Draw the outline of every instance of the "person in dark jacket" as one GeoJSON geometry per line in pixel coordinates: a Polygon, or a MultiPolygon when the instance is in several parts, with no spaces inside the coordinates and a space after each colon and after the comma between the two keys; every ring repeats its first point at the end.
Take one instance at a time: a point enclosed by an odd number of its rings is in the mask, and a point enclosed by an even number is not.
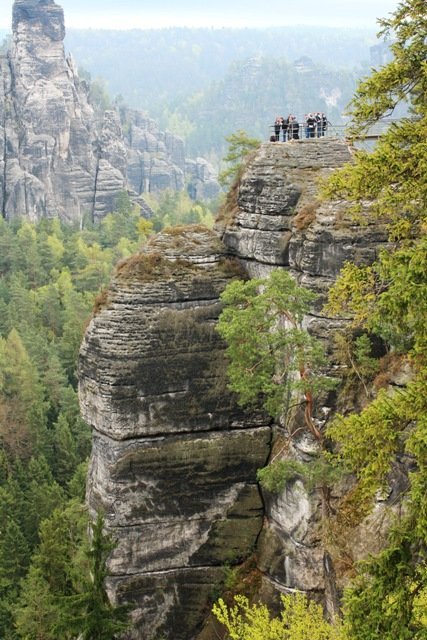
{"type": "Polygon", "coordinates": [[[320,112],[316,112],[314,115],[316,127],[316,135],[317,137],[321,137],[322,135],[322,115],[320,112]]]}
{"type": "Polygon", "coordinates": [[[306,116],[305,120],[306,124],[305,132],[306,138],[314,138],[315,136],[315,131],[316,121],[314,115],[310,113],[306,116]]]}
{"type": "Polygon", "coordinates": [[[295,139],[299,139],[299,124],[296,117],[297,116],[291,115],[289,117],[288,134],[289,140],[295,139]]]}
{"type": "Polygon", "coordinates": [[[279,116],[277,116],[275,120],[274,127],[274,131],[276,139],[276,141],[279,141],[280,137],[280,133],[282,121],[282,118],[279,116]]]}
{"type": "Polygon", "coordinates": [[[287,139],[288,134],[289,118],[286,118],[286,119],[282,117],[282,121],[281,126],[282,130],[283,142],[285,142],[288,138],[287,139]]]}

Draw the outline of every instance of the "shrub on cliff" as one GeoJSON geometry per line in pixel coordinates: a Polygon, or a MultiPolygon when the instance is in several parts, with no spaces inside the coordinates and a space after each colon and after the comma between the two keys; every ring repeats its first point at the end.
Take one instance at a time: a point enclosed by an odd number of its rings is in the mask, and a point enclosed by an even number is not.
{"type": "Polygon", "coordinates": [[[231,640],[308,640],[345,640],[345,632],[340,624],[333,625],[324,620],[322,606],[310,601],[303,594],[289,595],[281,595],[282,610],[280,616],[272,617],[267,607],[261,604],[255,604],[251,605],[245,596],[235,596],[235,606],[228,607],[221,598],[213,608],[213,612],[216,617],[225,627],[231,640]]]}

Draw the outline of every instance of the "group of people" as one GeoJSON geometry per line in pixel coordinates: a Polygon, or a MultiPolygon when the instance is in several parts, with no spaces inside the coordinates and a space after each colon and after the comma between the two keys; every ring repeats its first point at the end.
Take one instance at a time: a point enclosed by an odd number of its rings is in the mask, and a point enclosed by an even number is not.
{"type": "MultiPolygon", "coordinates": [[[[280,116],[276,117],[274,125],[274,134],[271,135],[270,142],[280,141],[280,135],[282,131],[282,140],[284,141],[300,138],[300,124],[295,115],[290,114],[287,118],[280,116]]],[[[303,128],[305,133],[305,138],[323,137],[326,133],[327,127],[329,123],[324,112],[311,112],[304,116],[305,123],[303,128]]]]}
{"type": "Polygon", "coordinates": [[[274,125],[274,135],[271,136],[270,141],[280,141],[280,133],[282,130],[283,141],[294,139],[299,139],[299,123],[295,115],[291,114],[286,118],[279,116],[276,117],[274,125]]]}

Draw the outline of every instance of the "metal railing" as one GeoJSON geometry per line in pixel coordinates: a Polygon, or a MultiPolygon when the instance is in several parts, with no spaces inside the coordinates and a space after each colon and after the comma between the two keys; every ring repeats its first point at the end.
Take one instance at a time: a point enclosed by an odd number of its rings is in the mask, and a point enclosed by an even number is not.
{"type": "MultiPolygon", "coordinates": [[[[313,139],[317,139],[323,137],[333,137],[343,139],[347,138],[346,134],[348,127],[347,125],[334,125],[328,121],[326,128],[322,126],[318,132],[317,126],[311,132],[307,132],[307,127],[305,122],[298,122],[298,135],[291,133],[290,128],[285,132],[280,128],[279,141],[288,141],[292,139],[298,139],[302,140],[313,139]],[[283,134],[286,134],[284,139],[283,134]]],[[[371,126],[363,137],[364,140],[376,140],[386,133],[392,123],[400,122],[400,119],[392,118],[385,118],[371,126]]],[[[275,134],[275,124],[269,126],[270,131],[269,136],[271,140],[275,134]]]]}
{"type": "MultiPolygon", "coordinates": [[[[315,139],[323,137],[339,137],[344,138],[345,125],[336,126],[328,122],[326,126],[315,127],[315,128],[308,131],[305,123],[298,122],[288,126],[287,130],[280,129],[279,139],[275,141],[289,141],[293,139],[298,139],[302,140],[309,139],[315,139]]],[[[269,137],[271,142],[273,137],[276,137],[275,130],[275,125],[271,125],[269,137]]]]}

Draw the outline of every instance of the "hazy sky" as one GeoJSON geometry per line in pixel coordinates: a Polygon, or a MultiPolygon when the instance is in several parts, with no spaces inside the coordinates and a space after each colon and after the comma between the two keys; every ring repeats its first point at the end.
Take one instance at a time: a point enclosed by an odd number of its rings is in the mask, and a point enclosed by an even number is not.
{"type": "MultiPolygon", "coordinates": [[[[279,26],[298,24],[328,26],[367,26],[376,29],[376,18],[386,16],[396,8],[399,0],[212,0],[206,3],[201,0],[63,0],[58,2],[64,9],[66,27],[127,29],[128,28],[154,28],[172,26],[254,27],[279,26]]],[[[10,28],[13,0],[0,0],[0,28],[10,28]]]]}

